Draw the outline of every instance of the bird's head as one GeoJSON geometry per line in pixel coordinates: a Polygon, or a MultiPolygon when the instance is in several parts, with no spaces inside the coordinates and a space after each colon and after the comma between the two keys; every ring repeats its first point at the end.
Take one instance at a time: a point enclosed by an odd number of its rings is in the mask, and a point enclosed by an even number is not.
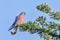
{"type": "Polygon", "coordinates": [[[18,15],[26,15],[26,13],[24,12],[22,12],[18,15]]]}

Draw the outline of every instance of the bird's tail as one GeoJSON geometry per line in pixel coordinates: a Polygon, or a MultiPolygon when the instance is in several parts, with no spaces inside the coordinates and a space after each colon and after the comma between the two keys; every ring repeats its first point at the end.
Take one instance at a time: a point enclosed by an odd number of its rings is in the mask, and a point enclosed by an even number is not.
{"type": "Polygon", "coordinates": [[[16,27],[14,23],[9,29],[8,31],[12,31],[11,32],[12,35],[16,34],[18,26],[17,28],[17,25],[16,27]]]}
{"type": "Polygon", "coordinates": [[[12,35],[16,34],[17,30],[17,27],[15,27],[11,29],[11,33],[12,35]]]}

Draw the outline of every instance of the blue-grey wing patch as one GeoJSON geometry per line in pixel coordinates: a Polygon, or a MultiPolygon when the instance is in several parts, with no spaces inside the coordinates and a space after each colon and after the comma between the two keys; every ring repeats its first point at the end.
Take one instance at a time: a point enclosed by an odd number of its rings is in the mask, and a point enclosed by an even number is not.
{"type": "Polygon", "coordinates": [[[16,21],[16,17],[15,20],[13,24],[11,26],[8,31],[14,28],[17,20],[16,21]]]}

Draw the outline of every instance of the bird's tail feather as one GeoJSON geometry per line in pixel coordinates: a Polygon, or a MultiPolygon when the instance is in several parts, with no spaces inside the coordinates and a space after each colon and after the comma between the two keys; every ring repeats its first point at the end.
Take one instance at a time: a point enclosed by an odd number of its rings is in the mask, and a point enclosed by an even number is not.
{"type": "Polygon", "coordinates": [[[17,30],[17,27],[14,27],[11,31],[11,33],[12,35],[16,34],[17,30]]]}
{"type": "Polygon", "coordinates": [[[12,31],[11,32],[12,35],[16,34],[17,30],[17,28],[19,27],[15,26],[15,22],[14,22],[11,27],[10,27],[8,31],[12,31]]]}

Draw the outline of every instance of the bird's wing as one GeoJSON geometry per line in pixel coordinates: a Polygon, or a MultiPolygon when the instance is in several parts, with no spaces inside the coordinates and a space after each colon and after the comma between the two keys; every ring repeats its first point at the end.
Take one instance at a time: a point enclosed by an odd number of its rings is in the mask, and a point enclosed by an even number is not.
{"type": "Polygon", "coordinates": [[[15,20],[13,24],[11,26],[8,31],[15,27],[15,26],[17,19],[16,17],[15,20]]]}

